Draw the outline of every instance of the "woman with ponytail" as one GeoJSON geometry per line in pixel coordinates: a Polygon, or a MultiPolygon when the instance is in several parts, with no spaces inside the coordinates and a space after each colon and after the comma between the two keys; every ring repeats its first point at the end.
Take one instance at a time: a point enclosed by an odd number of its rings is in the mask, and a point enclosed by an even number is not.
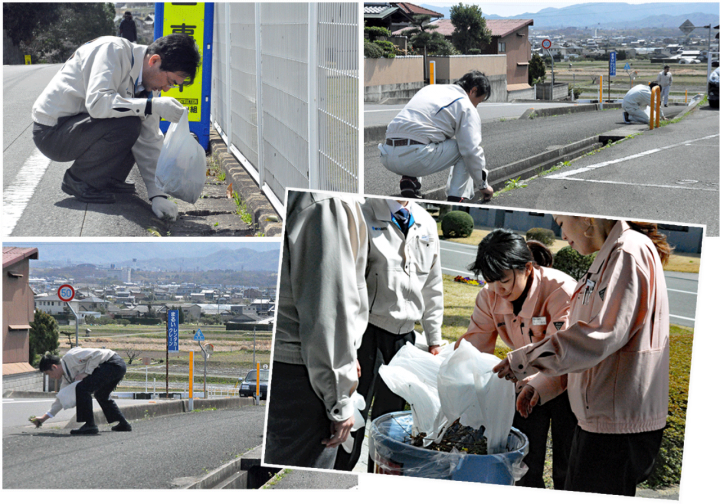
{"type": "MultiPolygon", "coordinates": [[[[649,476],[659,451],[668,410],[669,366],[669,317],[667,292],[663,270],[672,250],[655,224],[559,215],[554,219],[562,229],[564,238],[580,254],[598,253],[587,273],[578,284],[572,297],[568,327],[539,342],[530,344],[509,353],[506,359],[495,367],[498,377],[517,381],[538,372],[548,377],[567,375],[567,388],[571,407],[578,420],[573,439],[565,490],[635,496],[635,487],[649,476]]],[[[522,390],[518,398],[518,412],[528,415],[534,408],[534,398],[522,390]]]]}
{"type": "MultiPolygon", "coordinates": [[[[571,297],[576,285],[575,280],[568,275],[552,268],[552,253],[541,242],[527,241],[520,235],[506,229],[497,229],[486,236],[479,245],[475,263],[469,267],[477,275],[481,275],[488,285],[479,292],[468,330],[462,337],[482,352],[493,353],[498,335],[512,350],[541,341],[567,326],[571,297]]],[[[527,389],[539,404],[527,418],[516,412],[513,425],[529,437],[529,451],[524,460],[530,469],[516,485],[544,488],[543,474],[548,432],[552,428],[553,464],[553,478],[555,489],[564,485],[573,433],[577,422],[568,402],[565,376],[549,376],[538,373],[518,384],[518,390],[527,389]]]]}

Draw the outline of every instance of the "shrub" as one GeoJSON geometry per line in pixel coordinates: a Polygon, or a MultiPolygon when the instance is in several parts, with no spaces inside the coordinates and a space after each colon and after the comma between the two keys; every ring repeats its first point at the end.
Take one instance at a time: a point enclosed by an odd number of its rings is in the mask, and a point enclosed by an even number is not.
{"type": "Polygon", "coordinates": [[[367,58],[381,58],[383,54],[383,50],[376,44],[366,39],[364,41],[364,56],[367,58]]]}
{"type": "Polygon", "coordinates": [[[391,58],[395,57],[395,53],[396,47],[392,42],[385,40],[377,40],[372,42],[379,47],[382,51],[382,56],[391,58]]]}
{"type": "Polygon", "coordinates": [[[586,256],[581,255],[569,246],[566,246],[559,250],[554,257],[553,267],[566,273],[577,280],[578,280],[586,273],[593,261],[596,255],[596,253],[586,256]]]}
{"type": "Polygon", "coordinates": [[[29,338],[29,363],[34,364],[37,359],[47,352],[57,354],[57,349],[59,346],[59,333],[57,321],[51,316],[41,310],[36,310],[34,314],[34,320],[30,323],[29,338]]]}
{"type": "Polygon", "coordinates": [[[471,235],[474,228],[474,220],[468,213],[461,211],[451,211],[441,220],[441,229],[444,237],[449,238],[463,238],[471,235]]]}
{"type": "Polygon", "coordinates": [[[373,41],[378,37],[387,37],[389,38],[392,34],[390,30],[384,27],[373,26],[371,27],[365,27],[363,32],[367,33],[368,37],[373,41]]]}
{"type": "Polygon", "coordinates": [[[554,232],[548,229],[542,228],[533,228],[528,230],[526,234],[526,240],[535,240],[540,242],[547,246],[549,246],[553,244],[555,240],[555,236],[554,232]]]}

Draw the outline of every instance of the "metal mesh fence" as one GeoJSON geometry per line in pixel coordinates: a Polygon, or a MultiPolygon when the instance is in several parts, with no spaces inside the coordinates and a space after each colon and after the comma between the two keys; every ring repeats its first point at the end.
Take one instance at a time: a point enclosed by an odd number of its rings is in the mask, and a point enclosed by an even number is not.
{"type": "Polygon", "coordinates": [[[358,5],[354,3],[216,3],[213,69],[212,120],[233,152],[246,164],[260,186],[277,205],[282,205],[286,188],[306,188],[358,192],[359,122],[358,99],[359,94],[358,5]]]}

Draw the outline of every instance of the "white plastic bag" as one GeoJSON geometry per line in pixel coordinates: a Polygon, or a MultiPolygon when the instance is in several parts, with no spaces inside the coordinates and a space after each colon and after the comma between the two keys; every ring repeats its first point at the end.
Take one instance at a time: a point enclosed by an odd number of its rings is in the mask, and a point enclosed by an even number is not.
{"type": "Polygon", "coordinates": [[[155,183],[160,190],[172,196],[189,203],[194,204],[201,195],[204,185],[207,172],[205,151],[191,135],[189,128],[188,114],[187,109],[178,123],[172,123],[168,129],[158,161],[155,176],[155,183]]]}
{"type": "Polygon", "coordinates": [[[60,402],[63,409],[69,409],[75,407],[76,403],[76,388],[79,381],[76,381],[60,389],[56,396],[60,402]]]}
{"type": "Polygon", "coordinates": [[[438,390],[444,414],[450,423],[459,418],[461,424],[476,429],[482,426],[486,427],[484,434],[488,442],[488,454],[503,452],[511,429],[515,408],[515,389],[512,382],[498,379],[492,368],[501,361],[497,357],[479,351],[464,339],[456,351],[441,365],[438,375],[438,390]]]}
{"type": "Polygon", "coordinates": [[[379,374],[392,392],[404,398],[410,405],[413,417],[413,435],[426,434],[424,441],[425,445],[440,437],[446,424],[437,390],[437,377],[440,366],[443,360],[441,356],[435,356],[408,343],[399,350],[388,365],[382,365],[379,370],[379,374]]]}

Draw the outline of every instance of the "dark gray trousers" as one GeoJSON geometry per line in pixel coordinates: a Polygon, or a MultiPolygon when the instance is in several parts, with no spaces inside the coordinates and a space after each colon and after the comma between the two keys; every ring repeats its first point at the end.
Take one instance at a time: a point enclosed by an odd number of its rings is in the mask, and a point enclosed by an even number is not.
{"type": "Polygon", "coordinates": [[[62,162],[75,161],[68,170],[73,176],[100,190],[107,186],[110,179],[125,181],[135,162],[131,149],[138,139],[141,129],[141,118],[132,117],[97,119],[85,114],[60,118],[57,124],[51,127],[35,123],[33,130],[33,139],[40,152],[53,161],[62,162]]]}
{"type": "Polygon", "coordinates": [[[273,367],[270,400],[267,412],[267,427],[265,441],[265,454],[264,463],[271,464],[328,469],[333,469],[338,448],[326,448],[321,441],[330,438],[331,430],[331,421],[327,416],[324,404],[311,387],[307,368],[303,365],[296,365],[273,361],[273,367]]]}
{"type": "Polygon", "coordinates": [[[110,397],[111,392],[115,389],[126,373],[126,365],[122,358],[116,355],[97,367],[92,374],[80,381],[76,387],[76,414],[78,422],[94,423],[92,400],[92,393],[98,402],[106,418],[108,423],[124,420],[124,416],[115,402],[110,397]]]}

